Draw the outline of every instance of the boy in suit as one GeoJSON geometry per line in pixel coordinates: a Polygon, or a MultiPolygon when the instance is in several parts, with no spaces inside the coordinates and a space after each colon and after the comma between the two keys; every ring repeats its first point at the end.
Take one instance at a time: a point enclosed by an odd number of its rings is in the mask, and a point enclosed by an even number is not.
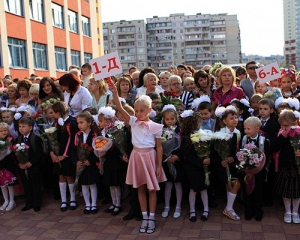
{"type": "Polygon", "coordinates": [[[34,120],[29,117],[24,117],[19,120],[19,131],[21,135],[17,139],[17,143],[25,143],[28,147],[28,162],[24,164],[18,163],[21,170],[21,174],[25,192],[25,207],[22,208],[21,211],[26,211],[34,207],[34,212],[39,212],[41,207],[42,197],[41,172],[41,159],[43,155],[43,149],[42,142],[41,138],[37,136],[32,132],[34,124],[34,120]],[[27,174],[26,176],[25,170],[27,170],[27,174]]]}
{"type": "MultiPolygon", "coordinates": [[[[265,173],[264,166],[261,171],[254,175],[255,180],[255,184],[254,188],[252,192],[247,194],[246,188],[246,184],[244,184],[244,194],[245,216],[245,220],[251,220],[254,215],[256,221],[261,221],[263,215],[262,204],[263,184],[265,177],[266,171],[265,173]]],[[[244,125],[244,130],[246,135],[244,137],[242,141],[242,147],[248,143],[252,143],[256,145],[261,151],[265,153],[266,159],[266,163],[270,156],[270,141],[259,133],[261,125],[261,121],[256,117],[250,117],[245,120],[244,125]]]]}
{"type": "MultiPolygon", "coordinates": [[[[259,129],[264,132],[267,138],[272,142],[278,132],[280,128],[280,126],[277,120],[273,115],[274,115],[274,104],[273,100],[265,98],[264,98],[259,101],[258,105],[259,111],[259,117],[261,121],[262,125],[259,129]]],[[[267,175],[263,185],[263,198],[265,206],[269,206],[268,207],[273,205],[273,186],[276,178],[275,171],[274,161],[271,161],[271,156],[268,162],[266,162],[266,165],[268,169],[267,175]]]]}

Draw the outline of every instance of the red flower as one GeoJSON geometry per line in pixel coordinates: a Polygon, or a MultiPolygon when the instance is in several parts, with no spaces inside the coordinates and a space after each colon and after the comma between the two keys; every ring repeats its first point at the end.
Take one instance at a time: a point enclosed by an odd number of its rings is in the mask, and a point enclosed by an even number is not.
{"type": "Polygon", "coordinates": [[[168,96],[168,91],[164,91],[164,96],[168,96]]]}
{"type": "Polygon", "coordinates": [[[176,93],[172,91],[170,92],[172,97],[175,98],[176,97],[176,93]]]}

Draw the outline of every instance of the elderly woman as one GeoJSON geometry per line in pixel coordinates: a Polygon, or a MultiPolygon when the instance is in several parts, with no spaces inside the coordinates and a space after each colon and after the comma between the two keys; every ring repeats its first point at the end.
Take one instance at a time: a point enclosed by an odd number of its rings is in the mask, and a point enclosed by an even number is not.
{"type": "Polygon", "coordinates": [[[229,105],[232,99],[236,98],[239,99],[245,98],[246,96],[243,90],[234,86],[236,77],[235,72],[231,67],[222,67],[219,73],[218,77],[219,81],[222,86],[215,90],[212,97],[212,106],[214,110],[219,105],[220,105],[225,107],[229,105]]]}
{"type": "Polygon", "coordinates": [[[20,95],[17,89],[17,84],[15,83],[11,84],[7,87],[7,95],[3,95],[1,99],[1,106],[6,107],[17,106],[15,102],[20,96],[20,95]]]}
{"type": "Polygon", "coordinates": [[[116,86],[118,93],[119,97],[124,98],[129,105],[132,106],[133,106],[136,96],[136,94],[132,94],[132,87],[131,82],[129,78],[125,76],[121,76],[123,77],[119,78],[116,84],[116,86]]]}
{"type": "Polygon", "coordinates": [[[65,103],[69,106],[70,110],[70,115],[74,117],[75,117],[85,109],[92,106],[92,97],[88,90],[85,88],[81,86],[81,82],[78,78],[78,77],[73,74],[68,73],[59,78],[59,83],[64,91],[64,99],[65,103]]]}
{"type": "Polygon", "coordinates": [[[137,97],[139,97],[143,95],[147,95],[148,93],[155,92],[159,94],[160,93],[163,91],[157,84],[158,84],[158,80],[157,76],[153,73],[149,73],[145,74],[143,79],[144,83],[144,87],[142,87],[138,88],[137,93],[137,97]]]}
{"type": "Polygon", "coordinates": [[[174,92],[175,92],[177,98],[181,99],[181,100],[184,105],[185,109],[190,109],[194,98],[192,93],[187,91],[183,91],[182,85],[182,81],[180,77],[176,75],[172,75],[169,79],[169,89],[174,92]]]}
{"type": "Polygon", "coordinates": [[[202,95],[207,95],[211,97],[212,95],[212,85],[210,84],[209,75],[203,70],[198,70],[194,75],[195,83],[200,97],[202,95]]]}

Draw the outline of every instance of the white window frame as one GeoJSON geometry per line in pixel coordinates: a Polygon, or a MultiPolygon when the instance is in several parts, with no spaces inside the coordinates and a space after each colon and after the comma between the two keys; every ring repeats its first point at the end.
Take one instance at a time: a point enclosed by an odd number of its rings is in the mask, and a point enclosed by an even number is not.
{"type": "Polygon", "coordinates": [[[66,50],[65,48],[57,47],[55,47],[55,58],[56,66],[56,70],[61,71],[67,71],[67,65],[66,50]]]}
{"type": "Polygon", "coordinates": [[[52,11],[52,22],[53,26],[63,29],[64,29],[64,20],[63,15],[64,15],[63,11],[63,7],[57,4],[53,3],[51,3],[52,11]]]}
{"type": "Polygon", "coordinates": [[[84,36],[86,36],[91,37],[90,24],[90,19],[84,16],[81,16],[82,26],[82,31],[84,36]]]}
{"type": "Polygon", "coordinates": [[[9,61],[10,67],[15,68],[27,68],[27,57],[26,44],[25,40],[13,38],[8,37],[8,43],[9,61]]]}
{"type": "Polygon", "coordinates": [[[33,52],[34,68],[37,69],[42,69],[46,70],[48,69],[47,60],[47,46],[43,44],[33,42],[32,44],[33,52]]]}
{"type": "Polygon", "coordinates": [[[5,0],[5,11],[21,16],[23,16],[23,8],[22,1],[20,0],[5,0]]]}
{"type": "Polygon", "coordinates": [[[31,19],[36,21],[44,23],[44,1],[42,0],[29,0],[30,16],[31,19]]]}
{"type": "Polygon", "coordinates": [[[77,13],[73,11],[69,10],[68,11],[68,17],[69,31],[76,33],[78,33],[78,20],[77,13]]]}

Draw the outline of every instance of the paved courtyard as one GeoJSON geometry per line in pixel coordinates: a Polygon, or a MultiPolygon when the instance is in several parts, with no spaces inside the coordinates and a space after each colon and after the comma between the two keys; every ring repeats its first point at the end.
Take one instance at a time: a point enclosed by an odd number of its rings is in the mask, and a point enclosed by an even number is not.
{"type": "MultiPolygon", "coordinates": [[[[254,220],[246,221],[242,212],[242,204],[236,203],[236,212],[241,215],[242,220],[236,222],[223,217],[221,213],[225,204],[224,201],[218,201],[218,207],[210,210],[210,216],[208,222],[203,222],[199,220],[200,212],[198,212],[198,220],[195,224],[188,220],[188,203],[184,201],[183,208],[183,213],[181,217],[177,219],[172,218],[173,211],[168,218],[162,218],[158,213],[156,218],[157,224],[156,232],[152,235],[140,234],[138,230],[141,223],[134,220],[128,221],[123,221],[122,217],[126,215],[129,208],[128,199],[122,203],[124,209],[122,213],[114,217],[104,212],[105,206],[101,205],[99,200],[99,210],[98,214],[83,215],[84,202],[82,197],[78,198],[79,207],[74,211],[60,212],[60,201],[54,201],[50,195],[45,194],[41,212],[35,213],[32,209],[26,212],[21,212],[21,208],[25,205],[23,197],[16,197],[17,207],[10,212],[5,212],[0,214],[0,240],[10,239],[27,240],[41,239],[45,240],[56,239],[140,239],[158,239],[165,240],[188,239],[255,239],[260,240],[265,239],[278,240],[283,239],[292,240],[300,239],[300,225],[290,224],[283,223],[283,217],[284,209],[278,200],[273,207],[268,208],[264,207],[265,213],[262,223],[254,220]]],[[[159,204],[157,212],[160,214],[164,204],[159,204]]]]}

